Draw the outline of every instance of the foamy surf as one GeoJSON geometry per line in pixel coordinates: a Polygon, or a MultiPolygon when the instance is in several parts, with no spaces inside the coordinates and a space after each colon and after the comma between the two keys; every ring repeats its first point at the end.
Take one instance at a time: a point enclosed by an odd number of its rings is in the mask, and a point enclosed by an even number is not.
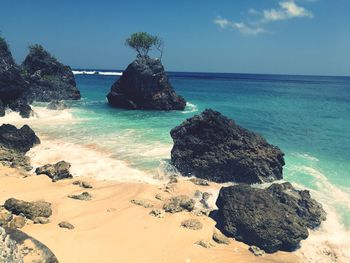
{"type": "Polygon", "coordinates": [[[50,140],[42,136],[41,137],[41,144],[31,149],[27,154],[31,159],[32,166],[35,167],[41,166],[48,163],[55,163],[62,160],[72,163],[71,172],[74,177],[81,177],[81,176],[93,178],[97,180],[109,180],[123,182],[140,182],[154,184],[158,184],[162,182],[161,178],[155,176],[149,173],[130,167],[125,161],[117,160],[106,153],[92,148],[91,145],[79,145],[59,140],[50,140]]]}
{"type": "Polygon", "coordinates": [[[85,70],[87,71],[83,70],[83,71],[74,70],[72,71],[74,75],[99,75],[116,76],[120,76],[124,73],[120,72],[116,72],[112,71],[111,72],[101,71],[91,71],[85,70]]]}
{"type": "Polygon", "coordinates": [[[191,113],[199,111],[198,110],[198,109],[196,105],[189,102],[187,102],[186,105],[186,107],[184,111],[181,112],[184,114],[191,113]]]}

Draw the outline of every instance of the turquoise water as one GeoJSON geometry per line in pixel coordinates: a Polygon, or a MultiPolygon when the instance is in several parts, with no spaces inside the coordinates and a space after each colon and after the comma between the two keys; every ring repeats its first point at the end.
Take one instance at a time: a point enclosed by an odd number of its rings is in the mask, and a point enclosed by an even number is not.
{"type": "Polygon", "coordinates": [[[285,152],[286,164],[284,171],[284,178],[298,185],[311,189],[316,196],[328,206],[335,210],[341,221],[348,229],[350,226],[350,77],[322,77],[267,75],[170,73],[170,79],[177,92],[186,98],[188,105],[184,112],[131,111],[109,107],[105,98],[112,84],[119,76],[93,75],[76,75],[76,80],[83,97],[82,101],[74,103],[72,113],[75,121],[66,122],[62,125],[46,125],[45,128],[37,127],[41,133],[66,140],[79,145],[94,145],[94,148],[107,153],[115,159],[125,161],[127,165],[138,170],[155,173],[164,161],[169,160],[172,143],[169,131],[184,120],[200,112],[206,108],[213,108],[234,119],[238,124],[261,134],[267,138],[270,143],[277,145],[285,152]]]}

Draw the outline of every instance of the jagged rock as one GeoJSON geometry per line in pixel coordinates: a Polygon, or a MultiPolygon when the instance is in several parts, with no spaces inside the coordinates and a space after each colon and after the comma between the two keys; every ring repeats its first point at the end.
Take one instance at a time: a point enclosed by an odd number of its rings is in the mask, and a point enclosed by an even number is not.
{"type": "Polygon", "coordinates": [[[8,226],[11,228],[21,228],[25,226],[26,222],[26,221],[25,217],[24,217],[20,215],[18,216],[14,216],[11,221],[10,221],[8,226]]]}
{"type": "Polygon", "coordinates": [[[164,204],[163,209],[166,211],[164,212],[175,213],[180,212],[185,210],[189,211],[189,212],[193,210],[195,205],[195,201],[187,196],[185,195],[181,195],[173,197],[172,197],[164,204]]]}
{"type": "Polygon", "coordinates": [[[17,151],[6,148],[7,147],[0,146],[0,163],[5,166],[7,166],[13,168],[18,168],[23,170],[28,171],[32,170],[32,166],[30,164],[30,158],[21,153],[17,152],[17,151]]]}
{"type": "Polygon", "coordinates": [[[157,193],[155,196],[156,199],[162,201],[165,199],[163,195],[161,193],[157,193]]]}
{"type": "Polygon", "coordinates": [[[322,207],[322,205],[315,200],[311,198],[310,192],[306,190],[295,190],[291,183],[287,182],[280,184],[273,184],[266,189],[272,194],[273,197],[281,203],[286,205],[290,208],[294,210],[297,215],[303,220],[305,225],[309,228],[313,229],[319,226],[326,218],[326,214],[322,207]]]}
{"type": "Polygon", "coordinates": [[[5,201],[4,207],[9,211],[16,215],[20,215],[22,214],[27,218],[32,220],[36,218],[37,217],[49,217],[52,215],[51,204],[47,202],[43,201],[28,202],[20,200],[14,198],[10,198],[5,201]]]}
{"type": "Polygon", "coordinates": [[[71,164],[69,163],[64,161],[60,161],[55,164],[47,164],[43,166],[36,168],[35,172],[37,175],[44,174],[51,178],[53,182],[60,180],[73,178],[73,177],[70,173],[69,168],[70,170],[71,164]]]}
{"type": "Polygon", "coordinates": [[[65,228],[71,230],[75,228],[74,225],[73,225],[70,223],[66,221],[63,221],[58,224],[60,226],[58,227],[65,228]]]}
{"type": "Polygon", "coordinates": [[[255,183],[270,182],[282,178],[282,170],[284,163],[283,153],[278,147],[271,145],[261,136],[237,125],[234,121],[211,109],[207,109],[199,115],[193,117],[187,120],[180,125],[171,130],[171,137],[173,138],[174,144],[171,153],[171,160],[173,165],[185,176],[194,176],[216,182],[226,182],[255,183]]]}
{"type": "Polygon", "coordinates": [[[89,189],[93,188],[91,184],[87,182],[78,180],[76,181],[75,182],[74,180],[73,185],[77,185],[83,188],[89,189]]]}
{"type": "Polygon", "coordinates": [[[221,188],[216,204],[219,211],[212,212],[211,216],[216,220],[218,228],[227,236],[232,237],[249,245],[256,245],[270,254],[279,250],[291,251],[295,249],[299,246],[300,241],[308,237],[308,231],[307,227],[311,226],[316,227],[325,218],[323,208],[307,194],[303,191],[296,191],[290,184],[284,185],[279,185],[273,184],[267,189],[263,189],[253,188],[247,185],[238,185],[221,188]],[[310,212],[308,209],[311,204],[310,212]]]}
{"type": "Polygon", "coordinates": [[[226,244],[226,245],[230,244],[230,242],[229,238],[228,238],[220,232],[218,230],[214,230],[213,235],[212,237],[215,242],[219,244],[226,244]]]}
{"type": "Polygon", "coordinates": [[[65,101],[52,100],[54,101],[52,101],[48,104],[47,109],[54,110],[63,110],[67,108],[67,105],[63,102],[65,101]]]}
{"type": "Polygon", "coordinates": [[[200,240],[196,242],[196,244],[201,246],[205,248],[210,248],[215,246],[214,244],[207,240],[200,240]]]}
{"type": "Polygon", "coordinates": [[[29,236],[23,232],[17,229],[7,228],[0,228],[0,262],[9,263],[17,263],[28,262],[37,263],[41,262],[50,263],[58,263],[57,259],[50,249],[43,244],[37,240],[29,236]]]}
{"type": "Polygon", "coordinates": [[[91,194],[87,192],[83,192],[83,193],[76,195],[69,195],[68,197],[73,199],[85,201],[88,201],[92,199],[92,195],[91,194]]]}
{"type": "Polygon", "coordinates": [[[181,222],[181,226],[185,228],[187,228],[193,230],[199,230],[203,228],[203,226],[201,222],[199,220],[195,219],[187,219],[189,220],[185,220],[181,222]]]}
{"type": "MultiPolygon", "coordinates": [[[[8,45],[4,39],[0,37],[0,102],[0,117],[5,115],[5,108],[19,100],[23,103],[28,104],[22,99],[23,93],[28,89],[28,83],[24,79],[21,74],[21,69],[16,65],[14,61],[11,53],[9,49],[8,45]]],[[[21,115],[25,115],[23,110],[21,115]]]]}
{"type": "Polygon", "coordinates": [[[39,139],[34,132],[28,125],[24,125],[22,128],[18,129],[14,126],[10,124],[3,124],[0,128],[0,147],[1,145],[7,148],[15,150],[21,153],[25,153],[30,150],[33,146],[40,143],[39,139]]]}
{"type": "Polygon", "coordinates": [[[50,221],[50,219],[45,217],[36,217],[36,219],[35,217],[33,221],[34,223],[35,224],[48,224],[50,221]]]}
{"type": "Polygon", "coordinates": [[[259,248],[255,246],[251,246],[249,247],[249,251],[250,251],[256,256],[261,256],[265,255],[265,251],[264,251],[259,248]]]}
{"type": "Polygon", "coordinates": [[[28,101],[32,101],[49,102],[53,100],[77,100],[81,98],[80,92],[76,86],[75,78],[70,67],[62,64],[40,45],[34,45],[29,47],[29,52],[22,64],[22,67],[26,74],[26,79],[30,84],[24,95],[28,101]]]}
{"type": "Polygon", "coordinates": [[[32,109],[24,99],[20,99],[16,101],[9,104],[8,107],[12,110],[18,112],[22,118],[29,118],[34,116],[34,112],[32,109]]]}
{"type": "Polygon", "coordinates": [[[130,202],[136,205],[141,206],[145,208],[152,208],[155,206],[152,203],[147,200],[139,199],[132,199],[130,202]]]}
{"type": "Polygon", "coordinates": [[[149,214],[155,217],[160,218],[164,218],[165,216],[164,211],[159,209],[152,209],[149,214]]]}
{"type": "Polygon", "coordinates": [[[183,97],[177,95],[168,80],[162,64],[160,60],[147,57],[139,57],[131,63],[123,73],[123,75],[112,85],[110,93],[107,96],[108,101],[111,106],[115,107],[131,109],[142,109],[165,110],[184,110],[186,103],[183,97]]]}

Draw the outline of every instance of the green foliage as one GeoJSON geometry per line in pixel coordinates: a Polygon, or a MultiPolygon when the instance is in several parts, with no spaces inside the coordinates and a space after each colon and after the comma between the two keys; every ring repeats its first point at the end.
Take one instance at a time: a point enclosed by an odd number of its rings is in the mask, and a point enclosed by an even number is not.
{"type": "Polygon", "coordinates": [[[133,33],[130,37],[126,39],[125,44],[130,47],[136,50],[139,56],[143,56],[141,57],[147,56],[149,51],[154,47],[162,53],[163,51],[163,42],[159,37],[155,36],[152,35],[145,32],[136,32],[138,33],[133,33]]]}

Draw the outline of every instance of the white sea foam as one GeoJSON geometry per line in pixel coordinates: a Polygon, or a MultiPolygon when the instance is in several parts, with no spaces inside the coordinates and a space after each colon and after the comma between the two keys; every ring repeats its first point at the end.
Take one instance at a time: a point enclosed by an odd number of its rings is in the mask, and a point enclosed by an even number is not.
{"type": "Polygon", "coordinates": [[[313,156],[306,153],[295,153],[292,155],[294,155],[298,157],[302,157],[300,158],[306,159],[312,161],[318,162],[319,160],[319,159],[313,156]]]}
{"type": "Polygon", "coordinates": [[[114,72],[97,71],[93,71],[85,70],[87,71],[83,70],[83,71],[74,70],[72,71],[74,75],[103,75],[116,76],[120,76],[124,73],[120,72],[116,72],[112,71],[114,72]]]}
{"type": "Polygon", "coordinates": [[[27,154],[31,159],[32,165],[35,167],[50,163],[54,163],[63,160],[70,162],[72,165],[71,169],[72,175],[77,177],[81,176],[90,177],[99,180],[112,180],[122,182],[144,182],[154,184],[158,184],[161,182],[160,178],[155,178],[156,176],[131,167],[124,161],[113,158],[108,152],[104,152],[92,145],[79,145],[65,141],[48,139],[40,135],[41,139],[41,144],[31,149],[27,154]]]}
{"type": "Polygon", "coordinates": [[[186,107],[184,111],[181,112],[184,114],[191,113],[199,111],[198,110],[198,109],[196,105],[189,102],[187,102],[186,105],[186,107]]]}

